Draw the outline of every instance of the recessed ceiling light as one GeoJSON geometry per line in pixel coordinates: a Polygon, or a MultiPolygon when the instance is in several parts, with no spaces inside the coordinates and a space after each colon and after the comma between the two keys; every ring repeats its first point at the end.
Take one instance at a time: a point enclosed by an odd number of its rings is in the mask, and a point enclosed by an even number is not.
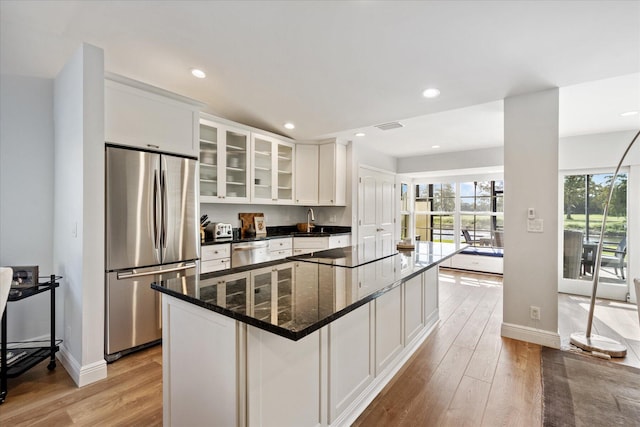
{"type": "Polygon", "coordinates": [[[295,127],[296,126],[292,123],[288,122],[284,124],[284,127],[287,129],[294,129],[295,127]]]}
{"type": "Polygon", "coordinates": [[[620,114],[620,115],[625,117],[627,116],[631,116],[636,115],[640,112],[636,111],[628,111],[623,113],[620,114]]]}
{"type": "Polygon", "coordinates": [[[206,77],[206,73],[203,71],[199,69],[194,69],[196,68],[192,69],[191,70],[192,75],[198,78],[202,79],[206,77]]]}
{"type": "Polygon", "coordinates": [[[436,88],[428,88],[423,92],[423,96],[427,98],[435,98],[439,96],[441,91],[436,88]]]}
{"type": "Polygon", "coordinates": [[[357,132],[359,133],[355,133],[355,136],[360,137],[364,137],[366,134],[362,132],[357,132]]]}
{"type": "Polygon", "coordinates": [[[440,145],[434,145],[430,148],[435,149],[441,148],[440,147],[440,145]]]}

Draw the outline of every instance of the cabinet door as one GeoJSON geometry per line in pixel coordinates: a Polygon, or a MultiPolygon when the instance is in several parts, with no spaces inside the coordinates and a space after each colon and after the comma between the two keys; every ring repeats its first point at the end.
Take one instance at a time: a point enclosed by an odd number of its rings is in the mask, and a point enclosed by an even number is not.
{"type": "Polygon", "coordinates": [[[399,286],[380,297],[375,300],[375,337],[375,349],[376,375],[379,375],[386,367],[390,365],[403,348],[402,325],[402,312],[401,287],[399,286]]]}
{"type": "Polygon", "coordinates": [[[346,204],[346,146],[335,143],[319,145],[319,169],[318,192],[318,205],[343,206],[346,204]]]}
{"type": "Polygon", "coordinates": [[[294,144],[278,140],[272,137],[258,134],[252,134],[253,168],[251,188],[252,201],[257,203],[280,204],[292,204],[294,199],[294,144]]]}
{"type": "Polygon", "coordinates": [[[423,275],[417,275],[403,284],[404,290],[404,335],[405,345],[411,342],[422,330],[424,326],[424,303],[425,301],[423,283],[423,275]]]}
{"type": "Polygon", "coordinates": [[[283,204],[293,204],[294,196],[294,157],[295,145],[283,142],[276,142],[277,147],[274,151],[277,156],[275,160],[276,167],[275,171],[276,179],[276,198],[278,203],[283,204]]]}
{"type": "Polygon", "coordinates": [[[319,187],[318,178],[318,168],[319,164],[318,159],[319,148],[318,145],[298,144],[296,147],[296,169],[295,173],[296,189],[296,204],[309,206],[318,204],[318,191],[319,187]]]}
{"type": "Polygon", "coordinates": [[[221,150],[220,145],[222,138],[220,129],[216,124],[206,121],[201,121],[200,126],[200,136],[199,140],[200,152],[199,164],[200,178],[200,202],[213,202],[218,201],[220,195],[218,188],[218,170],[220,162],[219,150],[221,150]]]}
{"type": "Polygon", "coordinates": [[[193,156],[197,156],[197,147],[195,143],[195,133],[197,129],[198,112],[194,106],[117,82],[110,80],[105,80],[105,141],[117,144],[140,147],[145,149],[193,156]]]}
{"type": "Polygon", "coordinates": [[[256,134],[252,134],[252,169],[251,198],[252,202],[261,203],[275,203],[277,199],[275,188],[276,183],[274,177],[274,151],[275,145],[272,138],[256,134]]]}
{"type": "Polygon", "coordinates": [[[202,119],[200,125],[200,201],[206,203],[231,202],[235,203],[248,202],[249,198],[249,189],[248,185],[250,177],[249,158],[249,132],[244,130],[221,125],[211,121],[202,119]]]}
{"type": "Polygon", "coordinates": [[[243,130],[226,127],[223,128],[225,145],[224,158],[225,172],[220,181],[224,183],[224,193],[223,198],[228,202],[244,202],[249,200],[249,186],[250,178],[249,155],[249,132],[243,130]]]}

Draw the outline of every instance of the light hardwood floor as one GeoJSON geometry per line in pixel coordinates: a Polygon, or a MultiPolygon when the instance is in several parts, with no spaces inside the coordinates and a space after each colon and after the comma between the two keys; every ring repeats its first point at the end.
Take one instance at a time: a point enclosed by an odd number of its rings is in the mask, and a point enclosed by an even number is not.
{"type": "MultiPolygon", "coordinates": [[[[541,426],[540,346],[499,337],[502,318],[502,277],[442,270],[440,278],[440,321],[433,333],[353,425],[360,426],[457,426],[471,425],[541,426]]],[[[78,389],[61,366],[53,372],[47,371],[45,362],[22,376],[9,381],[9,394],[5,403],[0,406],[0,426],[100,426],[160,426],[162,422],[162,348],[158,346],[126,357],[108,367],[108,379],[78,389]]],[[[640,365],[640,333],[634,305],[599,301],[594,324],[594,332],[625,338],[631,353],[623,363],[640,365]]],[[[588,299],[559,294],[560,330],[563,342],[568,344],[568,334],[586,326],[585,303],[588,310],[588,299]]]]}
{"type": "Polygon", "coordinates": [[[440,322],[437,328],[402,369],[355,422],[356,426],[541,426],[541,401],[540,346],[500,337],[502,317],[502,277],[441,270],[440,279],[440,322]]]}

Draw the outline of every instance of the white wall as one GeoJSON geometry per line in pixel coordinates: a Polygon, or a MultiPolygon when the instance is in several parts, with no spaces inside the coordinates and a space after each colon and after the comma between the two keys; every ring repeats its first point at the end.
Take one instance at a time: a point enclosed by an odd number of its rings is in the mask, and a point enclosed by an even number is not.
{"type": "Polygon", "coordinates": [[[502,168],[504,157],[503,147],[494,147],[491,148],[435,154],[402,158],[398,159],[397,164],[397,169],[398,173],[417,173],[439,171],[452,171],[464,169],[491,168],[493,167],[502,168]]]}
{"type": "Polygon", "coordinates": [[[103,50],[85,44],[76,52],[56,78],[54,87],[55,151],[54,155],[55,175],[54,228],[54,266],[65,278],[64,309],[64,338],[59,357],[72,378],[80,386],[106,377],[106,363],[104,359],[104,66],[103,50]]]}
{"type": "MultiPolygon", "coordinates": [[[[15,266],[38,265],[41,276],[57,272],[52,268],[53,234],[53,152],[54,148],[53,133],[53,80],[7,75],[1,75],[0,80],[0,266],[15,266]]],[[[49,294],[45,293],[17,303],[10,303],[8,310],[8,341],[26,340],[50,335],[49,294]]]]}
{"type": "Polygon", "coordinates": [[[504,302],[502,335],[509,337],[559,348],[557,292],[558,249],[558,88],[540,92],[505,98],[504,158],[505,196],[504,275],[504,302]],[[544,220],[544,233],[532,233],[527,231],[527,211],[529,207],[534,208],[538,218],[544,220]],[[541,317],[539,321],[530,319],[530,306],[540,307],[541,317]]]}

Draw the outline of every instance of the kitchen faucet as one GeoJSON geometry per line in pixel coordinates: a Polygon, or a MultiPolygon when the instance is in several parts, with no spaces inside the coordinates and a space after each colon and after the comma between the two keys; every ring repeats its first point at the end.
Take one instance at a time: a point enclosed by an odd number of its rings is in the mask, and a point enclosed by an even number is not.
{"type": "Polygon", "coordinates": [[[309,208],[307,214],[307,232],[310,232],[311,230],[311,226],[310,221],[315,221],[314,212],[312,208],[309,208]]]}

